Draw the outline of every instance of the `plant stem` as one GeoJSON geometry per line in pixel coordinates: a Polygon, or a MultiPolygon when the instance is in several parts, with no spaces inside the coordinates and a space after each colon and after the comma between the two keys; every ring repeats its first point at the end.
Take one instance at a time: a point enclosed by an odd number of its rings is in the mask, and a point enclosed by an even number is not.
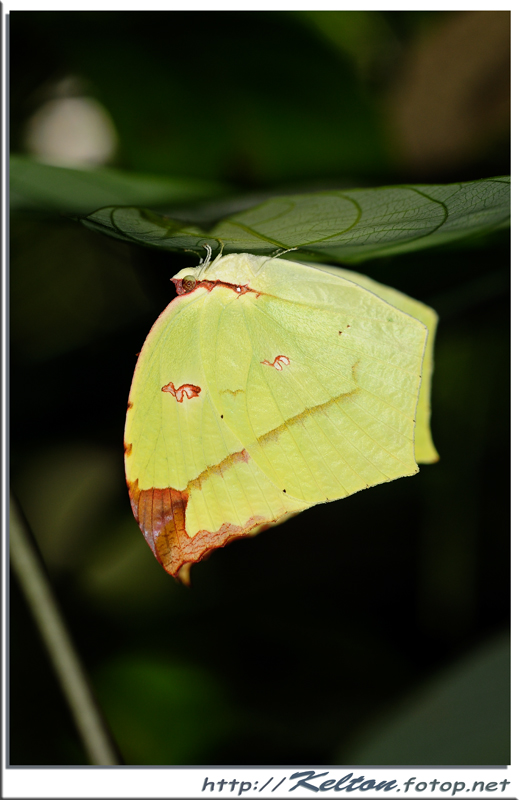
{"type": "Polygon", "coordinates": [[[11,495],[10,502],[10,546],[11,562],[45,644],[56,673],[72,712],[73,717],[91,763],[95,765],[116,765],[121,763],[117,750],[102,716],[85,672],[70,637],[53,593],[30,529],[17,503],[11,495]]]}

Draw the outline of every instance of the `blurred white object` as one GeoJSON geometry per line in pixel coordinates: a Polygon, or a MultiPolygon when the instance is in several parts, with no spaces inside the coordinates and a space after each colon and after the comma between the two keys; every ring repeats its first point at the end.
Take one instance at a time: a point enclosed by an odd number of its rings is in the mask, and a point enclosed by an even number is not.
{"type": "Polygon", "coordinates": [[[67,97],[53,99],[44,103],[28,121],[26,136],[26,145],[29,153],[38,159],[54,165],[73,167],[93,167],[105,164],[113,157],[117,147],[117,134],[113,123],[108,113],[101,104],[91,97],[67,97]]]}

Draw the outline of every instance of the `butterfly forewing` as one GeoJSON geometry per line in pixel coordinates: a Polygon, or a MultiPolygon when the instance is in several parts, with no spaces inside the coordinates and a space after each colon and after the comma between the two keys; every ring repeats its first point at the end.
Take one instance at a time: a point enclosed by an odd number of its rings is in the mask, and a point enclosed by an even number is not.
{"type": "Polygon", "coordinates": [[[244,449],[240,439],[222,418],[213,401],[201,355],[204,351],[201,322],[204,306],[208,301],[218,319],[218,307],[203,289],[193,294],[178,298],[166,309],[152,329],[140,354],[131,389],[125,434],[126,473],[135,516],[152,550],[168,571],[176,575],[183,564],[198,560],[209,550],[222,545],[232,538],[250,533],[259,525],[266,525],[303,508],[305,504],[291,500],[262,472],[244,449]]]}

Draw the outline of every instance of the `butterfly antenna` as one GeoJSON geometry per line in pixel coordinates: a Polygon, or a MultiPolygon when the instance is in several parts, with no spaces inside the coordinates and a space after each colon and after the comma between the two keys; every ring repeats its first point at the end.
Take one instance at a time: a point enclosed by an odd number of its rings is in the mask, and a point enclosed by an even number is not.
{"type": "Polygon", "coordinates": [[[297,247],[298,246],[290,248],[276,251],[271,258],[274,259],[279,257],[287,253],[293,251],[295,251],[299,248],[297,247]]]}
{"type": "Polygon", "coordinates": [[[205,271],[211,262],[212,256],[212,249],[210,245],[204,242],[204,247],[206,251],[206,255],[205,259],[200,259],[200,264],[202,272],[205,271]]]}
{"type": "Polygon", "coordinates": [[[184,248],[183,251],[187,253],[190,253],[194,255],[198,258],[199,258],[199,264],[201,264],[203,260],[203,258],[200,258],[200,256],[198,252],[190,249],[184,248]]]}

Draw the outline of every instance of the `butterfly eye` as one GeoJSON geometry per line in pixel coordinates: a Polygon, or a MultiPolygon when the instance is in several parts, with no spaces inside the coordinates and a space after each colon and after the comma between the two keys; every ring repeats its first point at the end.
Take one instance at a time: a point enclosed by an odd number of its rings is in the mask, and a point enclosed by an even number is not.
{"type": "Polygon", "coordinates": [[[193,276],[189,276],[182,279],[182,288],[184,293],[188,293],[194,290],[196,286],[196,280],[193,276]]]}

